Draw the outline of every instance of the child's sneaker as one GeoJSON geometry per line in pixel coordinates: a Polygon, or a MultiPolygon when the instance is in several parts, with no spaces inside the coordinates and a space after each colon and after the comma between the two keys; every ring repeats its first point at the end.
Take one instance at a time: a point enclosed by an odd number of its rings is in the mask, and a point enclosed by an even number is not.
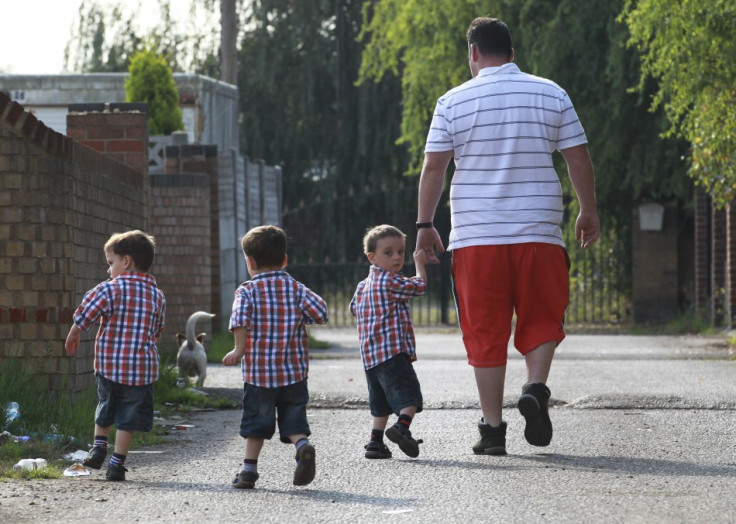
{"type": "Polygon", "coordinates": [[[408,428],[401,423],[397,422],[385,432],[386,437],[399,446],[402,452],[412,458],[416,458],[419,454],[419,449],[418,444],[424,442],[421,440],[416,440],[412,437],[411,432],[408,428]]]}
{"type": "Polygon", "coordinates": [[[531,445],[538,446],[547,446],[551,441],[553,431],[551,421],[548,412],[548,402],[551,395],[550,391],[544,383],[526,383],[522,389],[522,394],[518,402],[518,409],[526,421],[526,425],[524,434],[526,439],[531,445]]]}
{"type": "Polygon", "coordinates": [[[315,448],[310,444],[304,444],[298,451],[296,456],[297,464],[294,473],[293,480],[293,484],[297,486],[302,486],[307,485],[312,482],[315,476],[316,469],[315,458],[315,448]]]}
{"type": "Polygon", "coordinates": [[[112,465],[108,464],[106,475],[107,480],[114,481],[125,481],[125,473],[129,470],[123,465],[112,465]]]}
{"type": "Polygon", "coordinates": [[[364,446],[364,448],[366,451],[365,458],[370,459],[388,459],[392,457],[392,453],[382,440],[380,441],[371,440],[369,443],[364,446]]]}
{"type": "Polygon", "coordinates": [[[254,489],[255,483],[259,478],[259,474],[256,472],[245,471],[241,470],[232,482],[232,487],[240,489],[254,489]]]}
{"type": "Polygon", "coordinates": [[[90,468],[98,470],[101,469],[103,463],[106,457],[107,453],[107,448],[97,447],[99,446],[93,446],[89,451],[87,457],[83,461],[83,465],[90,468]]]}
{"type": "Polygon", "coordinates": [[[506,455],[507,453],[505,448],[507,423],[502,420],[500,424],[497,428],[481,422],[478,423],[478,429],[480,433],[480,439],[472,446],[473,452],[477,455],[506,455]]]}

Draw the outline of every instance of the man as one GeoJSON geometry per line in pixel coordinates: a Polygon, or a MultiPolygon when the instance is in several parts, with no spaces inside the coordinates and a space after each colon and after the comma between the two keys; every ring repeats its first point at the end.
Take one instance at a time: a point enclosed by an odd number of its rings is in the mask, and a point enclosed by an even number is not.
{"type": "Polygon", "coordinates": [[[510,338],[512,315],[516,313],[515,348],[526,358],[527,380],[517,405],[526,422],[525,437],[532,446],[547,446],[552,439],[552,426],[548,413],[549,390],[546,384],[555,349],[565,336],[563,324],[569,293],[568,277],[569,263],[560,228],[563,212],[561,187],[551,159],[555,149],[561,151],[581,209],[574,228],[584,250],[600,237],[592,167],[585,134],[566,92],[547,79],[525,74],[513,63],[514,53],[508,28],[501,20],[477,17],[467,31],[469,63],[472,79],[446,93],[438,100],[425,147],[425,158],[419,185],[417,249],[424,249],[430,262],[438,262],[435,253],[445,250],[432,221],[441,193],[450,159],[454,157],[455,168],[450,191],[452,226],[447,250],[453,250],[453,278],[458,315],[469,364],[473,367],[481,405],[480,438],[473,448],[475,454],[505,455],[506,422],[501,419],[508,343],[510,338]]]}

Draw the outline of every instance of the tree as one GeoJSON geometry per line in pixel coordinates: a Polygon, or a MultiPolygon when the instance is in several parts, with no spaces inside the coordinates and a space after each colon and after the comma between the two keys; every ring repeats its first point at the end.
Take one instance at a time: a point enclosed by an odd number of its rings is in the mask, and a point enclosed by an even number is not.
{"type": "Polygon", "coordinates": [[[733,59],[736,54],[736,4],[729,0],[627,0],[621,15],[631,33],[630,44],[642,52],[641,90],[649,78],[655,78],[659,84],[652,101],[652,109],[663,107],[671,125],[663,135],[681,137],[691,143],[689,174],[712,195],[716,203],[723,204],[733,199],[736,188],[736,136],[733,131],[736,127],[736,64],[733,59]]]}
{"type": "Polygon", "coordinates": [[[132,56],[140,49],[144,42],[156,52],[164,56],[174,71],[186,71],[219,77],[219,65],[217,55],[217,26],[214,14],[214,0],[190,0],[189,9],[190,15],[186,23],[181,23],[172,16],[170,0],[159,0],[157,4],[159,11],[156,25],[146,28],[139,25],[139,13],[142,8],[140,0],[136,8],[122,2],[100,5],[97,0],[83,0],[79,10],[78,24],[65,49],[65,68],[74,72],[127,72],[132,56]]]}
{"type": "Polygon", "coordinates": [[[178,92],[171,69],[163,57],[146,48],[132,57],[129,69],[129,76],[125,81],[126,102],[148,102],[149,120],[149,131],[151,135],[167,135],[184,128],[181,110],[179,106],[179,97],[178,92]]]}

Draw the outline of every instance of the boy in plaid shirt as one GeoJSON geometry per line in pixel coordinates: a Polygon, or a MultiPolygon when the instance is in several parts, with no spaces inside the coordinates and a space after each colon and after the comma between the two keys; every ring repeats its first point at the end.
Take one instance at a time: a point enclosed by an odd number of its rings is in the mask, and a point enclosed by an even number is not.
{"type": "Polygon", "coordinates": [[[281,442],[295,444],[297,463],[293,478],[293,485],[301,486],[309,484],[315,477],[315,450],[307,438],[311,434],[306,415],[306,407],[309,397],[307,385],[308,365],[308,337],[305,324],[325,324],[328,320],[327,308],[323,299],[284,271],[287,261],[287,239],[283,230],[275,226],[266,225],[253,228],[241,239],[250,280],[243,283],[236,290],[229,327],[234,336],[235,348],[222,359],[225,366],[240,364],[244,383],[243,410],[239,434],[245,439],[245,457],[241,470],[232,482],[234,488],[253,489],[258,478],[257,461],[265,439],[272,439],[277,420],[281,442]]]}
{"type": "Polygon", "coordinates": [[[406,235],[394,226],[381,225],[368,230],[363,239],[364,251],[371,264],[369,276],[359,283],[350,304],[350,312],[356,318],[362,356],[369,392],[369,404],[373,420],[371,439],[365,447],[365,457],[371,459],[386,459],[393,456],[383,440],[384,434],[408,456],[414,458],[419,455],[418,441],[412,437],[409,427],[415,414],[421,411],[423,401],[420,387],[412,362],[416,360],[415,339],[408,306],[408,299],[426,294],[426,255],[421,249],[413,254],[416,270],[416,277],[406,278],[399,273],[404,264],[405,243],[406,235]],[[391,412],[400,418],[393,426],[385,430],[391,412]]]}
{"type": "Polygon", "coordinates": [[[153,384],[158,378],[159,356],[156,344],[163,330],[165,311],[165,296],[157,287],[154,277],[148,273],[154,259],[155,242],[153,237],[138,230],[112,234],[104,246],[110,279],[99,284],[85,294],[81,304],[74,313],[73,322],[65,343],[66,353],[73,357],[80,343],[81,331],[88,331],[98,320],[100,325],[95,344],[94,366],[98,395],[98,404],[96,409],[94,443],[83,463],[88,467],[100,470],[107,454],[109,432],[114,423],[116,430],[114,453],[108,463],[106,479],[116,481],[125,481],[125,462],[135,431],[150,431],[153,425],[153,384]]]}

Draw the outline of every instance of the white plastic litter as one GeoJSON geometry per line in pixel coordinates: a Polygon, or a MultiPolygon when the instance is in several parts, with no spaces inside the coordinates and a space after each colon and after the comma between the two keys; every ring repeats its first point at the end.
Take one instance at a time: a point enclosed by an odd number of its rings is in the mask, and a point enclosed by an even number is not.
{"type": "Polygon", "coordinates": [[[84,450],[76,450],[78,451],[68,453],[62,457],[66,460],[73,461],[80,461],[84,460],[87,456],[88,452],[84,450]]]}
{"type": "Polygon", "coordinates": [[[67,468],[63,473],[63,476],[67,477],[86,476],[90,475],[90,471],[80,463],[75,463],[67,468]]]}
{"type": "Polygon", "coordinates": [[[47,470],[47,461],[42,458],[32,459],[23,459],[13,466],[13,470],[16,471],[26,470],[28,471],[43,470],[47,470]]]}

